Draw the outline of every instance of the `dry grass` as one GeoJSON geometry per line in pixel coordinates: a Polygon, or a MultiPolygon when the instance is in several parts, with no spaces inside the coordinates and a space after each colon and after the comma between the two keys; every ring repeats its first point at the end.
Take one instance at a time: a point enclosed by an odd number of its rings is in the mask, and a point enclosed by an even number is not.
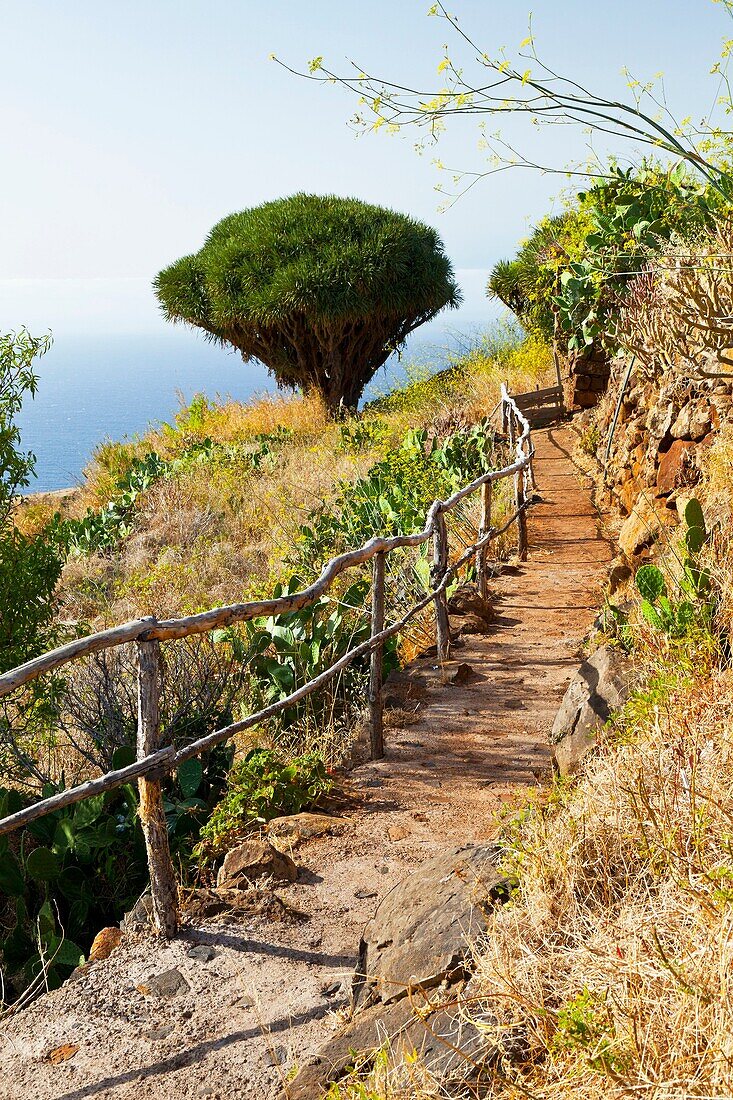
{"type": "MultiPolygon", "coordinates": [[[[507,826],[508,867],[519,883],[512,901],[495,912],[485,937],[476,947],[476,974],[469,1013],[499,1052],[498,1061],[481,1075],[481,1097],[599,1100],[610,1095],[672,1100],[733,1096],[733,674],[716,668],[704,647],[694,654],[671,653],[652,675],[650,690],[627,705],[577,785],[561,784],[507,826]]],[[[383,1061],[368,1080],[343,1084],[336,1095],[345,1099],[447,1096],[439,1082],[432,1083],[413,1066],[388,1072],[383,1061]]]]}
{"type": "Polygon", "coordinates": [[[282,560],[294,547],[300,526],[311,509],[330,496],[339,480],[353,480],[371,464],[369,455],[349,455],[332,447],[328,431],[324,439],[305,440],[299,437],[282,446],[276,466],[254,469],[245,462],[212,461],[193,468],[172,479],[161,479],[148,491],[136,515],[134,531],[114,554],[72,559],[65,568],[62,587],[65,616],[77,619],[114,621],[141,614],[171,615],[185,613],[264,594],[282,575],[282,560]]]}
{"type": "MultiPolygon", "coordinates": [[[[219,604],[268,594],[276,582],[283,579],[283,562],[298,541],[298,530],[311,510],[333,497],[339,483],[356,479],[402,438],[407,427],[426,427],[443,435],[487,414],[497,402],[501,380],[509,379],[516,390],[542,379],[548,367],[547,350],[531,344],[492,357],[476,348],[447,376],[419,376],[382,406],[364,414],[379,419],[385,432],[379,442],[357,452],[339,446],[339,426],[328,419],[318,399],[264,395],[245,403],[199,399],[179,411],[171,425],[165,425],[130,443],[103,443],[86,472],[85,484],[69,506],[78,514],[88,506],[99,507],[114,495],[116,483],[129,469],[132,461],[153,450],[170,460],[206,438],[221,444],[242,444],[284,428],[292,434],[277,444],[277,461],[253,469],[250,463],[224,456],[191,467],[173,477],[156,481],[137,505],[133,532],[114,552],[70,559],[61,581],[62,618],[99,626],[144,614],[163,616],[191,613],[219,604]]],[[[45,515],[46,504],[40,500],[34,507],[45,515]]],[[[28,512],[28,523],[38,523],[28,512]]]]}
{"type": "MultiPolygon", "coordinates": [[[[633,615],[634,654],[644,686],[616,716],[577,780],[560,782],[504,825],[507,870],[518,884],[511,901],[493,913],[487,933],[476,946],[470,1003],[461,1010],[482,1030],[497,1056],[479,1072],[474,1091],[431,1079],[419,1061],[380,1057],[374,1070],[344,1082],[332,1094],[346,1100],[424,1100],[447,1096],[551,1100],[604,1100],[607,1096],[668,1100],[733,1096],[733,671],[729,666],[733,597],[733,550],[730,537],[733,508],[733,428],[727,427],[709,452],[699,492],[712,538],[704,554],[719,598],[715,639],[701,631],[677,643],[633,615]]],[[[679,569],[679,539],[671,539],[658,561],[670,579],[679,569]]]]}

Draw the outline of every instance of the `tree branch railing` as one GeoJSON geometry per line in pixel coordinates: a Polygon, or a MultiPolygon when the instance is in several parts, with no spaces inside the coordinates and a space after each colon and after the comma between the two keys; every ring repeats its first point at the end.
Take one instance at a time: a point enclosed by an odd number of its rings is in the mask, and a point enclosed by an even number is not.
{"type": "Polygon", "coordinates": [[[475,558],[478,590],[485,597],[488,573],[487,552],[490,543],[517,523],[517,554],[522,561],[527,553],[526,513],[531,501],[534,450],[528,422],[503,385],[500,404],[502,423],[515,459],[509,466],[482,475],[443,501],[435,500],[427,514],[424,529],[416,534],[373,538],[357,550],[349,551],[330,560],[314,583],[301,591],[273,599],[225,606],[178,619],[160,620],[148,616],[72,641],[0,675],[0,698],[11,693],[40,676],[93,653],[135,641],[138,671],[138,759],[129,765],[60,792],[0,820],[0,837],[62,808],[137,780],[140,791],[140,814],[148,853],[154,922],[158,931],[168,938],[178,929],[177,888],[165,827],[160,780],[180,764],[265,721],[317,691],[358,658],[371,655],[368,697],[371,758],[384,756],[383,733],[382,653],[385,641],[403,631],[410,621],[432,603],[435,607],[437,656],[442,663],[451,655],[446,590],[464,564],[475,558]],[[321,599],[341,572],[372,562],[371,637],[348,651],[328,668],[280,701],[180,748],[161,746],[159,651],[160,642],[205,633],[258,618],[298,611],[321,599]],[[384,579],[386,555],[398,549],[417,546],[433,540],[432,589],[409,608],[397,622],[384,626],[384,579]],[[477,541],[450,565],[446,515],[477,491],[481,491],[481,516],[477,541]],[[492,484],[503,479],[513,479],[513,512],[500,527],[491,527],[492,484]]]}

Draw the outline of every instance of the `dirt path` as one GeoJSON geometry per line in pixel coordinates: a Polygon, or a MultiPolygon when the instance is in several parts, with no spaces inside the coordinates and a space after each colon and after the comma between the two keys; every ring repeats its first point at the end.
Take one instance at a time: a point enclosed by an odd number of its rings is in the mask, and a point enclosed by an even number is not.
{"type": "Polygon", "coordinates": [[[125,940],[107,962],[92,964],[61,990],[44,997],[0,1030],[0,1100],[86,1100],[90,1098],[185,1100],[191,1098],[267,1100],[338,1023],[362,930],[381,897],[423,859],[447,845],[488,837],[495,829],[495,811],[523,787],[541,782],[549,767],[547,736],[557,705],[578,662],[578,648],[594,617],[611,549],[599,536],[590,494],[569,458],[575,437],[570,427],[535,433],[538,484],[544,501],[530,512],[530,560],[497,581],[497,621],[489,635],[471,636],[443,671],[426,658],[410,669],[407,706],[416,707],[414,722],[387,733],[387,759],[355,770],[359,799],[341,834],[308,842],[293,853],[301,869],[298,882],[278,893],[309,918],[273,924],[255,916],[225,925],[194,923],[173,943],[163,948],[150,939],[125,940]],[[79,1049],[56,1066],[48,1061],[49,1052],[65,1043],[79,1049]],[[177,972],[167,991],[155,992],[155,975],[177,972]],[[465,682],[449,682],[461,663],[471,667],[465,682]]]}

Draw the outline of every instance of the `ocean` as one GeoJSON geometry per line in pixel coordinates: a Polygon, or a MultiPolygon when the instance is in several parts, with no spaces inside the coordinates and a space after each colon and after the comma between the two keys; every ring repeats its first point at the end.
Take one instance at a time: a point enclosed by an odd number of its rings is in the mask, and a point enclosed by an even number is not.
{"type": "MultiPolygon", "coordinates": [[[[257,393],[275,390],[274,382],[262,364],[245,364],[237,353],[207,342],[194,332],[176,328],[166,333],[80,336],[57,339],[50,351],[36,363],[40,382],[35,400],[27,399],[18,418],[23,447],[36,455],[36,475],[27,492],[51,491],[77,485],[96,446],[104,440],[130,438],[143,433],[149,425],[171,420],[179,406],[197,393],[245,400],[257,393]]],[[[369,385],[367,397],[384,391],[405,375],[405,363],[418,359],[439,370],[449,353],[481,328],[481,319],[455,316],[449,328],[433,323],[428,332],[414,333],[400,361],[394,356],[369,385]]]]}
{"type": "MultiPolygon", "coordinates": [[[[0,280],[0,308],[2,331],[9,331],[25,324],[34,335],[51,330],[54,340],[51,350],[35,364],[40,381],[36,398],[27,400],[18,418],[23,447],[36,455],[36,476],[27,492],[51,491],[77,485],[96,447],[106,439],[118,440],[143,434],[149,425],[171,420],[182,403],[199,393],[245,400],[262,391],[275,389],[275,383],[261,364],[245,364],[237,353],[208,342],[199,331],[165,323],[160,314],[147,277],[0,280]]],[[[465,299],[459,309],[439,316],[412,334],[401,359],[393,357],[367,388],[366,398],[381,393],[405,375],[405,364],[416,359],[439,370],[449,355],[495,322],[501,311],[485,297],[486,269],[458,269],[457,275],[465,299]]]]}

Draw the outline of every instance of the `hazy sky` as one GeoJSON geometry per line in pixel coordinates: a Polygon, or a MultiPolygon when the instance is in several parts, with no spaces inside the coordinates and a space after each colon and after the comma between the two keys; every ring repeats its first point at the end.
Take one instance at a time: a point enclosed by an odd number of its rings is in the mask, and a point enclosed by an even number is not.
{"type": "MultiPolygon", "coordinates": [[[[433,85],[446,25],[425,16],[429,0],[207,0],[2,0],[3,60],[0,70],[0,114],[4,160],[0,186],[0,327],[5,330],[23,323],[60,332],[150,332],[162,327],[148,284],[158,268],[199,246],[212,223],[233,210],[299,190],[348,194],[406,211],[436,225],[472,296],[479,295],[485,271],[522,237],[529,221],[541,215],[564,181],[517,171],[486,181],[446,213],[439,213],[430,156],[417,157],[410,139],[372,135],[356,138],[346,124],[355,104],[339,90],[298,81],[267,59],[272,51],[297,66],[320,53],[337,68],[350,58],[379,73],[433,85]]],[[[526,0],[453,0],[453,9],[488,51],[515,46],[525,35],[530,5],[538,47],[555,65],[614,95],[623,92],[622,63],[644,77],[664,69],[670,102],[684,115],[705,112],[716,90],[709,70],[731,21],[711,0],[526,0]]],[[[437,152],[447,163],[480,168],[474,129],[463,124],[437,152]]],[[[542,138],[544,154],[561,165],[582,154],[582,137],[562,128],[542,138]]]]}

